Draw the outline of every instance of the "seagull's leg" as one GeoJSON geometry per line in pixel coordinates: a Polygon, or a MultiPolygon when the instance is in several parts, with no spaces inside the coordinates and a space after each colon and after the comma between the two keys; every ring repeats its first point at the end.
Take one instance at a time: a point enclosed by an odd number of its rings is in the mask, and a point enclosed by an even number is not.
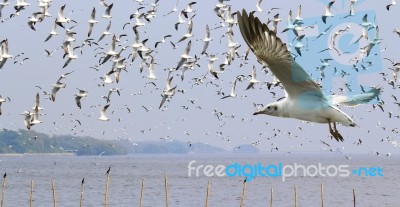
{"type": "Polygon", "coordinates": [[[339,141],[343,142],[344,138],[342,136],[338,131],[336,128],[336,124],[337,123],[333,122],[334,130],[336,135],[335,139],[338,141],[339,141]]]}
{"type": "Polygon", "coordinates": [[[331,125],[331,123],[329,119],[328,120],[328,124],[330,133],[336,140],[336,136],[335,133],[332,128],[331,125]]]}
{"type": "Polygon", "coordinates": [[[336,123],[334,121],[333,124],[333,130],[332,128],[330,120],[328,120],[329,129],[330,133],[335,139],[336,140],[339,142],[339,141],[343,141],[344,140],[341,134],[337,131],[336,127],[336,123]]]}

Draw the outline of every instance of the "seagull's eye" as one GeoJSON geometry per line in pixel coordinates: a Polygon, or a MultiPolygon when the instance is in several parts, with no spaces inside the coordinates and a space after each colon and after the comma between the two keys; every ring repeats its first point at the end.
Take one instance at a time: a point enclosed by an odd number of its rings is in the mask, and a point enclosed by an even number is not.
{"type": "Polygon", "coordinates": [[[269,106],[266,108],[269,110],[272,108],[269,106]]]}
{"type": "Polygon", "coordinates": [[[274,106],[274,110],[276,111],[278,107],[276,106],[274,106]]]}

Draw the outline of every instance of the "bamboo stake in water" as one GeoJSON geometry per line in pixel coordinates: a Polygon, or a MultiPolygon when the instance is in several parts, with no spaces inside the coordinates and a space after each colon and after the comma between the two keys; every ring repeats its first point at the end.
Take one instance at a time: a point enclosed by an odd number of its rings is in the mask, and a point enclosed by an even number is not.
{"type": "Polygon", "coordinates": [[[240,203],[240,207],[242,207],[244,199],[245,193],[245,191],[247,176],[243,183],[242,195],[241,198],[240,203]]]}
{"type": "Polygon", "coordinates": [[[296,185],[294,185],[295,199],[295,207],[297,207],[297,189],[296,185]]]}
{"type": "Polygon", "coordinates": [[[53,199],[53,206],[56,207],[56,196],[54,184],[54,180],[52,179],[51,181],[52,185],[53,199]]]}
{"type": "Polygon", "coordinates": [[[353,198],[354,204],[353,202],[354,206],[355,207],[356,207],[356,197],[355,190],[353,187],[353,198]]]}
{"type": "Polygon", "coordinates": [[[206,198],[206,202],[205,207],[208,207],[208,201],[210,190],[210,181],[208,181],[207,189],[206,198]]]}
{"type": "Polygon", "coordinates": [[[6,178],[7,174],[5,173],[3,177],[2,192],[1,203],[1,207],[4,207],[4,197],[6,182],[6,178]]]}
{"type": "Polygon", "coordinates": [[[164,174],[165,188],[166,198],[165,196],[166,202],[166,207],[168,207],[168,189],[167,182],[167,178],[166,174],[164,174]]]}
{"type": "Polygon", "coordinates": [[[142,201],[144,189],[144,178],[142,178],[141,191],[140,196],[139,207],[142,207],[142,201]]]}
{"type": "Polygon", "coordinates": [[[80,207],[84,206],[83,205],[83,200],[84,186],[84,179],[83,177],[81,184],[81,188],[80,203],[80,207]]]}
{"type": "Polygon", "coordinates": [[[320,188],[321,192],[321,203],[322,207],[324,207],[324,194],[323,187],[323,183],[321,183],[321,190],[320,188]]]}
{"type": "Polygon", "coordinates": [[[271,186],[270,199],[270,207],[272,207],[273,195],[273,189],[271,186]]]}
{"type": "Polygon", "coordinates": [[[33,187],[34,183],[32,179],[31,181],[30,196],[30,205],[28,206],[32,207],[33,193],[33,187]]]}
{"type": "Polygon", "coordinates": [[[107,173],[107,177],[106,186],[105,194],[104,207],[108,206],[107,205],[108,199],[108,191],[109,187],[110,175],[111,174],[107,173]]]}

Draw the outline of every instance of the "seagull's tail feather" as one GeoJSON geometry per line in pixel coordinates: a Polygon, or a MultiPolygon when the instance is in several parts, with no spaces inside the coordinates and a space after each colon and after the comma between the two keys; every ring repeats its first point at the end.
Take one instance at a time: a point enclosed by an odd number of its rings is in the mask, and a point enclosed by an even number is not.
{"type": "Polygon", "coordinates": [[[348,96],[336,95],[331,96],[331,100],[333,104],[343,105],[344,106],[351,107],[355,107],[362,104],[365,104],[376,98],[379,98],[380,93],[381,95],[382,89],[379,87],[375,87],[370,90],[364,93],[360,94],[352,95],[348,96]]]}

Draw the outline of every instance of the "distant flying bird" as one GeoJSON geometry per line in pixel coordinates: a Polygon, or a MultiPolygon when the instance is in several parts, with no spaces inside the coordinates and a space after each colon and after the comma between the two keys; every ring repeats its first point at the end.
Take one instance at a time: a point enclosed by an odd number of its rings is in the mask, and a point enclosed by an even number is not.
{"type": "Polygon", "coordinates": [[[261,7],[262,0],[257,0],[256,6],[257,10],[256,11],[261,13],[263,10],[261,7]]]}
{"type": "Polygon", "coordinates": [[[7,48],[9,47],[8,44],[8,39],[6,39],[0,42],[1,46],[0,59],[0,69],[2,69],[5,64],[7,60],[8,59],[13,57],[13,55],[10,55],[8,52],[9,49],[7,48]]]}
{"type": "Polygon", "coordinates": [[[322,20],[326,25],[326,21],[327,17],[332,17],[334,16],[332,12],[331,13],[331,8],[332,6],[335,2],[335,0],[334,0],[330,2],[329,3],[326,7],[325,9],[325,13],[322,16],[322,20]]]}
{"type": "Polygon", "coordinates": [[[110,20],[106,28],[106,29],[102,34],[97,42],[99,42],[106,36],[111,34],[109,31],[111,27],[111,22],[110,20]]]}
{"type": "Polygon", "coordinates": [[[198,2],[191,2],[185,7],[187,8],[183,11],[186,13],[187,16],[187,13],[190,13],[194,11],[193,6],[193,5],[197,3],[198,2]]]}
{"type": "Polygon", "coordinates": [[[366,47],[365,51],[367,55],[368,57],[369,55],[371,50],[375,45],[380,44],[382,39],[379,39],[379,27],[374,28],[376,29],[374,39],[372,39],[366,47]]]}
{"type": "Polygon", "coordinates": [[[88,36],[89,38],[91,34],[93,29],[94,24],[98,23],[100,21],[95,20],[96,11],[95,7],[94,7],[91,13],[91,16],[89,20],[88,19],[89,27],[88,32],[88,36]]]}
{"type": "Polygon", "coordinates": [[[72,20],[71,19],[64,16],[64,10],[66,6],[66,4],[64,4],[59,10],[57,19],[56,20],[57,25],[63,28],[65,28],[63,24],[64,23],[68,23],[72,21],[76,23],[76,21],[72,20]]]}
{"type": "Polygon", "coordinates": [[[160,102],[159,109],[160,109],[168,98],[172,97],[175,93],[175,90],[177,86],[173,87],[172,86],[171,84],[173,77],[171,77],[167,79],[166,88],[163,90],[161,104],[160,102]]]}
{"type": "Polygon", "coordinates": [[[2,115],[2,108],[1,110],[2,103],[6,101],[5,98],[4,100],[0,94],[0,115],[2,115]]]}
{"type": "Polygon", "coordinates": [[[64,83],[58,82],[54,84],[53,83],[53,88],[51,94],[51,99],[54,103],[56,99],[56,94],[61,88],[65,88],[66,86],[66,84],[64,83]]]}
{"type": "Polygon", "coordinates": [[[327,35],[327,31],[333,26],[331,25],[327,28],[316,37],[313,41],[317,40],[319,38],[324,35],[327,35]]]}
{"type": "Polygon", "coordinates": [[[112,18],[111,14],[111,10],[113,6],[113,3],[111,4],[106,8],[105,13],[102,17],[105,18],[112,18]]]}
{"type": "Polygon", "coordinates": [[[166,16],[172,13],[177,11],[177,7],[179,0],[177,0],[175,6],[174,7],[171,11],[164,15],[162,16],[166,16]]]}
{"type": "Polygon", "coordinates": [[[206,26],[206,30],[204,39],[201,40],[205,43],[204,44],[201,54],[205,54],[207,49],[210,42],[210,40],[211,42],[213,38],[210,37],[210,30],[208,24],[206,26]]]}
{"type": "Polygon", "coordinates": [[[75,101],[77,105],[79,108],[80,109],[82,108],[81,104],[81,100],[82,98],[87,96],[88,92],[84,90],[78,89],[80,91],[76,94],[75,95],[75,101]]]}
{"type": "Polygon", "coordinates": [[[106,55],[101,63],[102,64],[106,63],[110,58],[118,54],[115,50],[116,46],[116,35],[113,35],[110,48],[106,55]]]}
{"type": "Polygon", "coordinates": [[[30,130],[31,126],[32,126],[31,121],[32,117],[33,118],[32,114],[28,111],[24,111],[24,112],[20,114],[23,115],[24,115],[24,124],[27,129],[30,130]]]}
{"type": "Polygon", "coordinates": [[[391,0],[391,3],[386,6],[386,8],[389,12],[391,6],[393,6],[397,5],[397,4],[396,0],[391,0]]]}
{"type": "Polygon", "coordinates": [[[222,99],[224,99],[230,97],[235,98],[237,96],[236,91],[236,87],[237,81],[238,79],[236,78],[233,83],[232,86],[230,94],[221,98],[222,99]]]}
{"type": "Polygon", "coordinates": [[[105,105],[100,112],[101,115],[98,119],[102,121],[108,121],[110,120],[107,116],[106,112],[108,108],[110,105],[110,104],[106,105],[105,105]]]}
{"type": "Polygon", "coordinates": [[[41,15],[44,13],[40,12],[36,12],[32,14],[28,21],[28,24],[32,30],[36,31],[35,27],[34,27],[36,23],[40,21],[39,19],[39,15],[41,15]]]}
{"type": "Polygon", "coordinates": [[[2,11],[5,6],[9,6],[9,4],[8,0],[2,0],[4,1],[0,2],[0,20],[2,17],[2,11]]]}
{"type": "Polygon", "coordinates": [[[170,37],[172,37],[172,35],[165,35],[162,40],[155,43],[155,48],[157,48],[158,44],[163,43],[165,43],[167,38],[170,37]]]}
{"type": "Polygon", "coordinates": [[[250,78],[249,84],[246,89],[247,90],[251,88],[253,88],[256,83],[259,83],[258,79],[257,81],[256,72],[256,68],[257,67],[253,66],[252,74],[251,79],[250,78]]]}
{"type": "Polygon", "coordinates": [[[193,35],[192,31],[193,29],[193,21],[191,20],[190,19],[189,24],[187,31],[179,41],[174,44],[177,44],[183,41],[188,38],[192,37],[193,35]]]}
{"type": "Polygon", "coordinates": [[[153,57],[151,55],[151,61],[148,66],[149,74],[147,77],[152,80],[156,80],[157,78],[154,71],[154,61],[155,61],[153,57]]]}
{"type": "Polygon", "coordinates": [[[47,42],[52,36],[57,35],[58,35],[57,30],[56,32],[57,24],[56,19],[54,22],[51,30],[48,37],[46,38],[44,42],[47,42]]]}
{"type": "Polygon", "coordinates": [[[108,7],[108,4],[104,1],[106,0],[100,0],[99,4],[105,7],[108,7]]]}
{"type": "Polygon", "coordinates": [[[179,25],[184,23],[186,22],[185,18],[185,14],[186,15],[184,11],[181,11],[179,15],[178,23],[177,21],[174,26],[175,30],[178,30],[179,25]]]}
{"type": "Polygon", "coordinates": [[[191,48],[191,40],[188,42],[183,54],[179,57],[181,57],[180,61],[179,61],[177,66],[176,66],[175,70],[177,70],[183,65],[184,61],[185,61],[190,58],[192,57],[188,55],[190,54],[189,53],[191,48]]]}
{"type": "Polygon", "coordinates": [[[74,54],[73,50],[70,44],[68,44],[67,47],[67,51],[68,51],[67,55],[67,59],[64,65],[63,64],[63,68],[64,68],[69,65],[69,63],[73,60],[77,59],[79,57],[75,54],[74,54]]]}

